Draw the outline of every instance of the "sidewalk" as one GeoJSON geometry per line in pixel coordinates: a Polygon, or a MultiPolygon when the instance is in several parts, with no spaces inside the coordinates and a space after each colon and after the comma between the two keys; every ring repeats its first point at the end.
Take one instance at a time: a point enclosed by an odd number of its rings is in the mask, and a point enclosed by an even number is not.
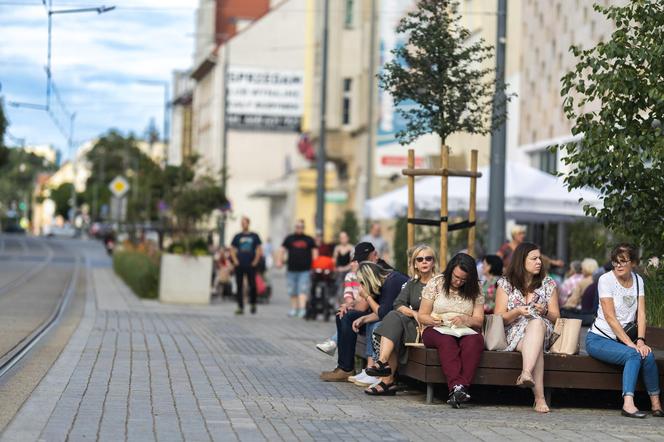
{"type": "Polygon", "coordinates": [[[88,269],[89,291],[83,320],[61,356],[0,438],[4,441],[59,440],[205,441],[210,440],[502,440],[664,440],[663,421],[653,418],[637,422],[619,416],[619,410],[554,409],[550,415],[539,416],[526,407],[473,406],[463,410],[451,410],[446,404],[426,405],[422,394],[372,399],[351,383],[323,383],[317,378],[321,370],[333,368],[336,360],[315,350],[313,345],[333,332],[333,323],[311,322],[285,317],[288,307],[280,276],[273,280],[276,290],[270,305],[259,305],[258,315],[233,316],[234,305],[228,302],[204,307],[183,307],[138,300],[108,267],[88,269]]]}

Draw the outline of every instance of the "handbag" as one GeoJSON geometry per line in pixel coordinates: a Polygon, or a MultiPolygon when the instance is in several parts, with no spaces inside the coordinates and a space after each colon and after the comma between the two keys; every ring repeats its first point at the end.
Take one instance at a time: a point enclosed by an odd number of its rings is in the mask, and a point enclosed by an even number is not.
{"type": "MultiPolygon", "coordinates": [[[[629,322],[623,326],[623,330],[630,340],[635,343],[637,339],[638,335],[638,307],[639,303],[640,289],[637,275],[634,272],[633,274],[636,285],[637,292],[636,297],[636,307],[635,320],[629,322]]],[[[621,342],[618,338],[612,338],[603,331],[598,327],[597,327],[593,321],[593,326],[605,336],[605,337],[621,342]]]]}
{"type": "Polygon", "coordinates": [[[507,346],[503,319],[501,315],[497,314],[485,315],[485,321],[483,327],[483,331],[485,347],[488,350],[495,350],[499,351],[504,350],[507,346]]]}
{"type": "Polygon", "coordinates": [[[571,355],[578,354],[579,350],[579,344],[580,332],[582,324],[582,320],[578,319],[564,318],[558,318],[554,326],[553,334],[551,338],[551,345],[549,350],[551,353],[571,355]]]}

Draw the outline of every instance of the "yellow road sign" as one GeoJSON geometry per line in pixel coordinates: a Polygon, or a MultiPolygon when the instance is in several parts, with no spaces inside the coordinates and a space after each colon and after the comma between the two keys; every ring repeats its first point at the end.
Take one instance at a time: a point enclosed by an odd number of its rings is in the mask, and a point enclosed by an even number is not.
{"type": "Polygon", "coordinates": [[[122,176],[116,176],[109,185],[109,188],[113,195],[119,198],[123,197],[129,189],[129,184],[127,180],[122,176]]]}

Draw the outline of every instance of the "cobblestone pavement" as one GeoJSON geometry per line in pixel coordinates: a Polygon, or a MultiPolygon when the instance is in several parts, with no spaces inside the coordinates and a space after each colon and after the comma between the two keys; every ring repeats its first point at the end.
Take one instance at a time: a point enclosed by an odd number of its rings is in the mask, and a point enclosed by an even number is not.
{"type": "Polygon", "coordinates": [[[490,406],[479,405],[456,411],[443,404],[425,405],[423,394],[400,394],[396,397],[370,398],[351,383],[324,383],[318,380],[320,370],[333,368],[335,360],[315,350],[313,345],[333,331],[333,324],[286,318],[286,298],[279,289],[270,305],[260,305],[258,315],[233,316],[234,304],[227,302],[205,307],[178,307],[137,300],[108,268],[89,268],[88,294],[84,317],[64,352],[2,435],[2,441],[69,440],[205,441],[210,440],[447,440],[469,441],[482,440],[664,440],[664,422],[654,418],[637,421],[621,418],[616,410],[558,409],[542,417],[526,407],[490,406]]]}

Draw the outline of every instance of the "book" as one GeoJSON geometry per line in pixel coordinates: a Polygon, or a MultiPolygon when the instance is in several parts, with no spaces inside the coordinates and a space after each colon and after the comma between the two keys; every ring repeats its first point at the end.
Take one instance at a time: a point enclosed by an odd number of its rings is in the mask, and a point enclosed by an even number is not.
{"type": "Polygon", "coordinates": [[[440,333],[457,337],[461,337],[463,336],[477,334],[477,332],[470,327],[462,326],[458,327],[448,326],[438,326],[433,329],[440,333]]]}

